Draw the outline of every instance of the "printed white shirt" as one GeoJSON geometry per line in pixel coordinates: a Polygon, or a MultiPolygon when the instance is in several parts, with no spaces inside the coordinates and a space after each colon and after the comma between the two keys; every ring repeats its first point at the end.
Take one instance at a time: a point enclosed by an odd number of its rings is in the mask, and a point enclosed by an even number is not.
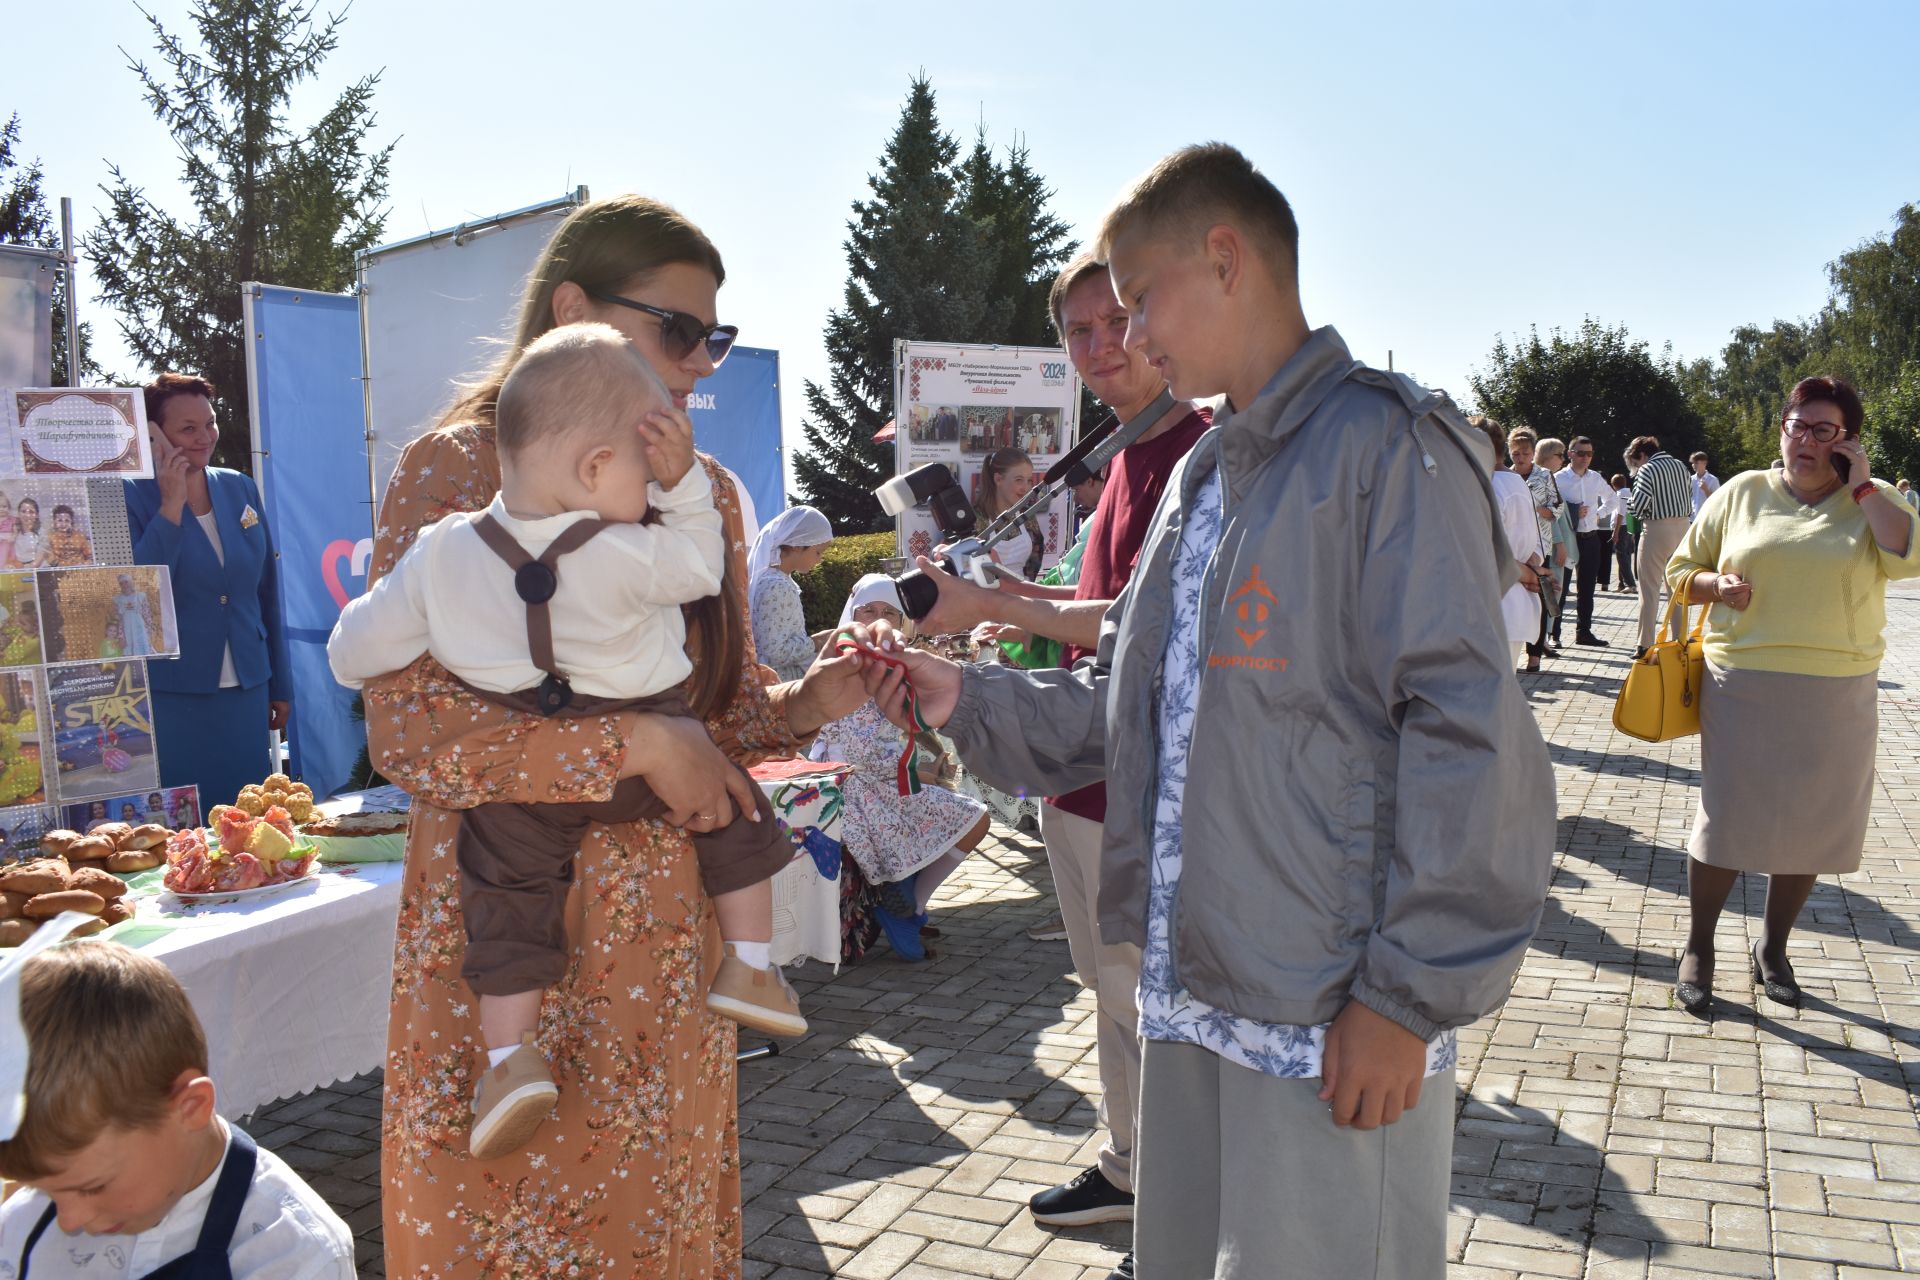
{"type": "MultiPolygon", "coordinates": [[[[649,505],[661,516],[659,525],[614,524],[557,561],[558,588],[550,604],[555,663],[580,695],[633,700],[678,687],[691,673],[680,606],[718,593],[725,561],[724,530],[706,471],[696,464],[669,490],[649,484],[649,505]]],[[[449,671],[482,690],[506,694],[536,688],[545,677],[529,653],[525,603],[515,590],[515,574],[473,528],[479,513],[456,513],[423,530],[393,570],[343,610],[327,646],[334,677],[348,688],[404,667],[429,651],[449,671]]],[[[538,557],[571,525],[594,516],[588,511],[529,519],[515,518],[498,494],[487,510],[530,556],[538,557]]]]}
{"type": "MultiPolygon", "coordinates": [[[[1223,522],[1220,480],[1217,470],[1203,485],[1188,513],[1172,568],[1172,608],[1156,714],[1161,753],[1150,865],[1147,938],[1138,990],[1143,1038],[1194,1044],[1238,1064],[1271,1076],[1291,1079],[1320,1077],[1326,1024],[1307,1026],[1268,1024],[1235,1015],[1199,1000],[1180,985],[1172,955],[1171,924],[1183,861],[1182,815],[1189,754],[1203,666],[1199,643],[1206,568],[1218,544],[1223,522]]],[[[1428,1044],[1427,1075],[1450,1069],[1457,1061],[1456,1033],[1447,1029],[1428,1044]]]]}
{"type": "MultiPolygon", "coordinates": [[[[233,1280],[355,1280],[354,1243],[351,1231],[327,1203],[278,1157],[262,1147],[228,1255],[233,1280]]],[[[219,1175],[218,1167],[211,1176],[186,1194],[157,1226],[137,1235],[69,1235],[52,1223],[32,1250],[31,1280],[136,1280],[194,1249],[219,1175]]],[[[48,1207],[48,1197],[28,1188],[0,1204],[0,1280],[15,1280],[26,1240],[48,1207]]]]}

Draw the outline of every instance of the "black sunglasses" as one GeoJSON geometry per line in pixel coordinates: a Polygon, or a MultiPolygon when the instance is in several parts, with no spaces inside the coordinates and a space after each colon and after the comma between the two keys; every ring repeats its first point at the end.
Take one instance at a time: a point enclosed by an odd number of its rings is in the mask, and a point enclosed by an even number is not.
{"type": "Polygon", "coordinates": [[[588,296],[603,303],[619,305],[659,318],[663,349],[670,359],[682,360],[703,342],[708,358],[716,368],[723,363],[738,335],[738,327],[729,325],[710,325],[690,313],[659,308],[620,296],[591,289],[584,289],[588,296]]]}

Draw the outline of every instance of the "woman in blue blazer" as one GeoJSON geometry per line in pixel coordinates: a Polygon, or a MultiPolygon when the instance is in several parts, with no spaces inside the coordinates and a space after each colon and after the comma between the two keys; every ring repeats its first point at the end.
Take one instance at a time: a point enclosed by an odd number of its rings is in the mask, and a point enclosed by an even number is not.
{"type": "Polygon", "coordinates": [[[203,814],[211,805],[234,802],[241,787],[274,771],[268,731],[285,728],[290,710],[289,662],[276,579],[276,557],[254,481],[243,472],[208,466],[218,436],[209,381],[165,372],[144,389],[155,454],[155,479],[124,484],[135,563],[169,566],[180,635],[180,657],[148,661],[162,787],[198,785],[203,814]]]}

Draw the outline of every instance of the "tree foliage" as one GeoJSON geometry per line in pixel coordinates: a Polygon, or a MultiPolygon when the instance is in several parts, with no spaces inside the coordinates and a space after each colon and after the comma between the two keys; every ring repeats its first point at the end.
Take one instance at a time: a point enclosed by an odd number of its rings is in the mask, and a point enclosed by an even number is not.
{"type": "Polygon", "coordinates": [[[1046,343],[1046,295],[1058,266],[1074,250],[1065,226],[1046,209],[1052,192],[1032,168],[1025,147],[1016,145],[999,161],[981,137],[963,163],[958,140],[940,128],[931,81],[916,77],[876,173],[868,178],[870,197],[854,203],[845,248],[850,271],[842,305],[829,314],[824,334],[830,368],[827,386],[806,382],[805,450],[794,459],[801,499],[821,510],[841,533],[889,528],[871,490],[893,474],[893,449],[871,441],[893,413],[893,344],[897,339],[983,343],[1046,343]]]}
{"type": "Polygon", "coordinates": [[[343,14],[314,22],[315,6],[276,0],[197,0],[189,16],[199,38],[196,48],[148,15],[162,65],[156,70],[128,57],[146,101],[174,138],[194,219],[175,218],[112,166],[107,208],[85,240],[103,300],[116,309],[126,342],[146,369],[199,372],[217,384],[222,436],[217,461],[246,468],[250,430],[246,408],[241,286],[250,280],[332,292],[346,289],[354,279],[356,254],[380,238],[392,145],[369,150],[377,73],[353,81],[315,122],[298,128],[287,117],[293,87],[316,76],[337,45],[343,14]]]}
{"type": "Polygon", "coordinates": [[[1595,443],[1595,468],[1606,473],[1621,470],[1624,448],[1635,435],[1656,435],[1668,451],[1683,457],[1705,442],[1704,422],[1686,394],[1685,371],[1666,348],[1656,358],[1646,341],[1632,340],[1624,326],[1610,327],[1589,316],[1571,336],[1555,328],[1543,339],[1537,328],[1511,347],[1503,335],[1497,339],[1486,370],[1475,370],[1469,379],[1481,409],[1508,429],[1525,424],[1544,437],[1589,436],[1595,443]]]}
{"type": "MultiPolygon", "coordinates": [[[[17,112],[0,129],[0,243],[59,250],[61,246],[59,228],[43,189],[44,171],[38,158],[28,163],[19,158],[20,122],[17,112]]],[[[53,284],[52,341],[52,385],[68,386],[65,285],[65,264],[56,268],[53,284]]],[[[91,327],[83,322],[78,325],[79,384],[97,384],[109,380],[91,354],[91,327]]]]}

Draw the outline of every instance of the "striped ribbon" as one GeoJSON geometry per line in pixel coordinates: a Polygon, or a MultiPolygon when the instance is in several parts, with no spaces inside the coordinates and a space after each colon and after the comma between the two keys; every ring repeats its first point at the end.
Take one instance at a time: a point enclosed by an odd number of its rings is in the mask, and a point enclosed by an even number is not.
{"type": "MultiPolygon", "coordinates": [[[[906,705],[915,725],[922,731],[932,730],[921,715],[918,696],[907,673],[907,665],[902,658],[859,643],[850,632],[842,631],[834,639],[835,654],[855,653],[886,666],[899,668],[903,674],[902,688],[906,699],[906,705]]],[[[917,756],[914,733],[906,734],[906,745],[895,770],[898,795],[905,796],[921,793],[922,785],[917,772],[917,756]]]]}

